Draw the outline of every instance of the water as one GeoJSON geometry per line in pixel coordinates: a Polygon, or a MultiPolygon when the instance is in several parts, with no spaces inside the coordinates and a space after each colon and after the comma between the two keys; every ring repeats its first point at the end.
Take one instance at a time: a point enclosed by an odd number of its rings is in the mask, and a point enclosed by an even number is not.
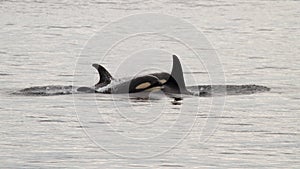
{"type": "MultiPolygon", "coordinates": [[[[128,1],[124,2],[112,1],[29,1],[1,1],[0,30],[1,82],[0,93],[1,97],[0,112],[1,119],[0,160],[1,168],[161,168],[299,168],[299,90],[300,60],[298,55],[300,50],[299,1],[241,1],[237,2],[225,1],[128,1]],[[126,97],[120,96],[85,94],[46,96],[32,96],[14,95],[10,93],[28,87],[37,86],[58,85],[67,86],[72,85],[78,57],[91,37],[106,24],[123,16],[147,12],[156,12],[176,16],[191,23],[201,30],[215,48],[223,67],[227,84],[256,84],[271,87],[270,92],[245,95],[227,96],[223,114],[210,114],[212,97],[196,98],[192,97],[184,99],[181,105],[172,105],[168,98],[145,100],[131,99],[129,103],[126,97]]],[[[194,74],[197,84],[209,84],[207,73],[201,65],[195,64],[187,57],[180,55],[186,67],[190,65],[191,71],[185,71],[185,77],[194,74]]],[[[89,86],[95,83],[97,76],[90,64],[100,62],[100,58],[86,56],[86,69],[81,72],[90,81],[74,81],[84,86],[89,86]]],[[[117,52],[102,63],[110,70],[114,70],[124,58],[117,52]]],[[[157,62],[170,68],[170,60],[161,58],[157,62]]],[[[130,41],[133,46],[146,43],[147,38],[140,41],[134,40],[130,41]]],[[[157,39],[161,42],[171,42],[167,39],[157,39]]]]}

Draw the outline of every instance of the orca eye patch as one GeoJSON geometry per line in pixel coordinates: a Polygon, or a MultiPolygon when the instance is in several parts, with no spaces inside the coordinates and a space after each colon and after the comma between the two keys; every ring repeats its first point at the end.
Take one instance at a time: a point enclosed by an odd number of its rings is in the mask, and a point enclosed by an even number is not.
{"type": "Polygon", "coordinates": [[[158,81],[162,84],[163,84],[167,82],[167,80],[163,79],[162,79],[158,81]]]}
{"type": "Polygon", "coordinates": [[[136,86],[135,89],[138,89],[136,90],[140,89],[144,89],[149,87],[150,85],[151,87],[151,83],[149,82],[145,82],[143,83],[142,83],[136,86]]]}

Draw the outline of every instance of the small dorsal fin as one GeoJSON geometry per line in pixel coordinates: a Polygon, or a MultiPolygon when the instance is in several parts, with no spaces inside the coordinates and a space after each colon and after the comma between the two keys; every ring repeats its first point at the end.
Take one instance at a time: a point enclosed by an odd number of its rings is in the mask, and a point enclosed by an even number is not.
{"type": "Polygon", "coordinates": [[[171,75],[167,81],[164,85],[164,91],[168,93],[177,94],[183,94],[188,93],[188,92],[186,88],[184,79],[183,74],[182,67],[180,61],[176,55],[173,55],[173,65],[171,75]]]}
{"type": "Polygon", "coordinates": [[[113,80],[113,78],[109,72],[102,66],[98,64],[92,64],[93,67],[96,68],[99,74],[99,81],[96,85],[95,83],[95,87],[96,89],[99,88],[103,87],[111,83],[111,80],[113,80]]]}

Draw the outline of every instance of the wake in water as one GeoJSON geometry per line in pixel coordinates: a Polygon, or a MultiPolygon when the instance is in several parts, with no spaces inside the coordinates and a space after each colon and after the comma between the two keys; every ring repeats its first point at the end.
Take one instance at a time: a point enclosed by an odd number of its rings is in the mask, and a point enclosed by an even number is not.
{"type": "Polygon", "coordinates": [[[265,92],[270,91],[270,88],[264,86],[256,85],[200,85],[198,86],[187,86],[187,89],[196,93],[199,92],[199,96],[209,96],[228,95],[247,95],[252,94],[265,92]]]}
{"type": "Polygon", "coordinates": [[[26,88],[12,93],[18,95],[36,96],[47,96],[58,95],[75,94],[77,91],[77,89],[70,85],[71,86],[53,85],[51,85],[47,86],[37,86],[26,88]]]}

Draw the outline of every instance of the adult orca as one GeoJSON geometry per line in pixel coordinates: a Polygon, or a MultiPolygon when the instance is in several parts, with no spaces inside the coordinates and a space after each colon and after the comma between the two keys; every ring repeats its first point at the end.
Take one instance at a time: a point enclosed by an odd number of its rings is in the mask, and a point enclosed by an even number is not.
{"type": "Polygon", "coordinates": [[[167,94],[172,97],[176,99],[178,99],[182,98],[182,95],[187,95],[200,96],[207,97],[212,96],[233,95],[241,95],[259,93],[264,92],[272,90],[271,89],[265,86],[250,84],[252,85],[202,85],[186,86],[185,83],[182,68],[180,61],[176,55],[173,55],[173,66],[171,74],[166,83],[163,85],[162,90],[167,94]]]}

